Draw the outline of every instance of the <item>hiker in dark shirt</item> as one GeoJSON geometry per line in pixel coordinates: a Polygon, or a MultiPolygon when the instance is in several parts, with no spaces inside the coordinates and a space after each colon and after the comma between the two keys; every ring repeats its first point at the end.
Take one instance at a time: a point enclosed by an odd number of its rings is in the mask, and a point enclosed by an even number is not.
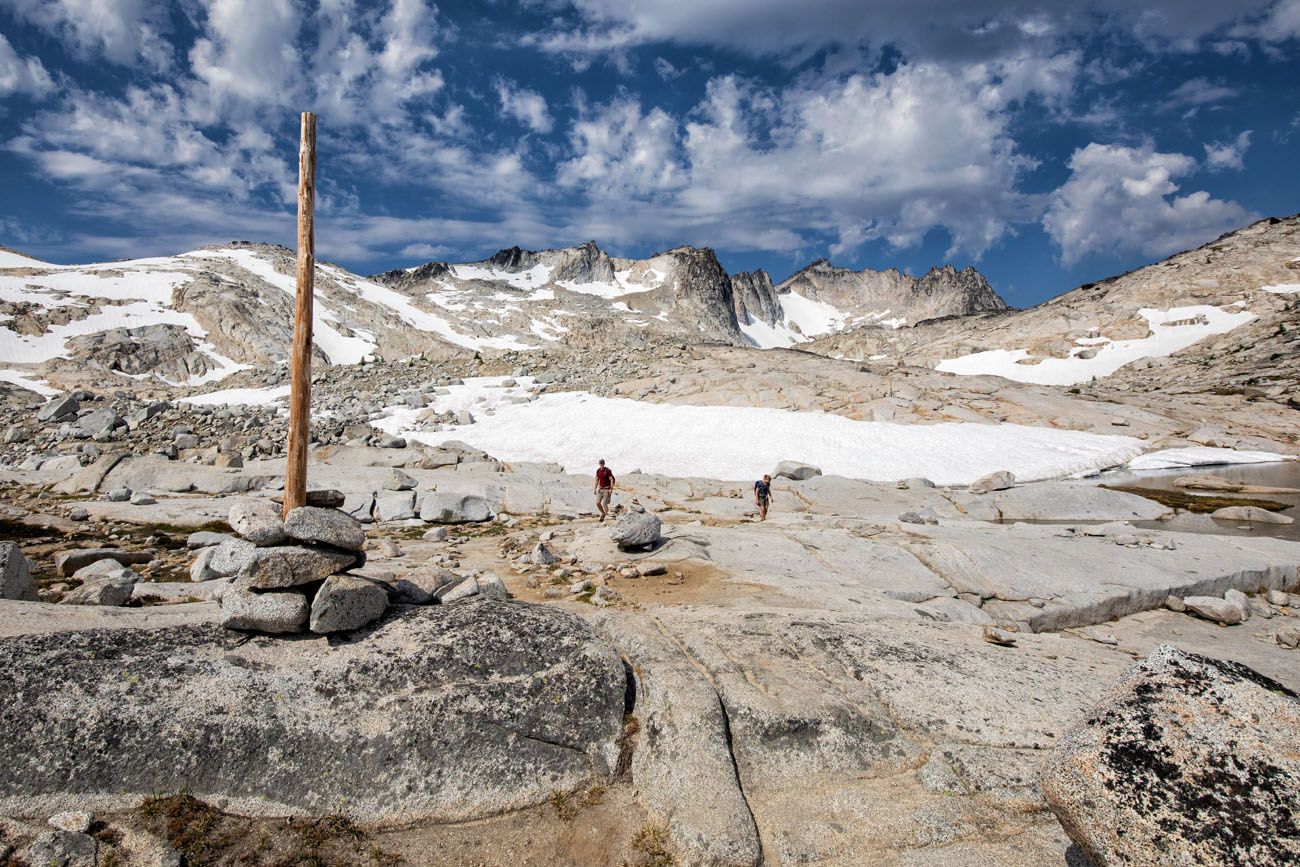
{"type": "Polygon", "coordinates": [[[596,473],[594,491],[596,498],[596,506],[600,514],[600,521],[603,522],[608,516],[612,492],[616,481],[613,472],[605,466],[605,461],[601,459],[596,473]]]}
{"type": "Polygon", "coordinates": [[[755,482],[754,487],[755,502],[759,512],[760,520],[765,521],[768,513],[771,495],[771,475],[764,475],[762,479],[755,482]]]}

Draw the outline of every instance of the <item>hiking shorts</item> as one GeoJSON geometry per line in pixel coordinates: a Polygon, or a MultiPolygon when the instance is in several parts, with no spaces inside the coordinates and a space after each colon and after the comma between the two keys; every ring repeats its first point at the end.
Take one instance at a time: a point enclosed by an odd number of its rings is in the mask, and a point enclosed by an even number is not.
{"type": "Polygon", "coordinates": [[[612,488],[600,488],[597,492],[597,504],[600,505],[609,506],[612,495],[612,488]]]}

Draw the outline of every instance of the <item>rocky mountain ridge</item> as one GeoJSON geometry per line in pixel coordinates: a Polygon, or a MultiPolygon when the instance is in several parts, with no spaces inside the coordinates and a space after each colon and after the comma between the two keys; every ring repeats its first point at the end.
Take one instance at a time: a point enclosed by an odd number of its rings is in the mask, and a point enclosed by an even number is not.
{"type": "MultiPolygon", "coordinates": [[[[1118,277],[1082,287],[1029,310],[1011,311],[977,270],[942,266],[916,278],[894,269],[852,271],[818,260],[778,284],[762,269],[728,275],[711,248],[676,247],[640,260],[610,256],[595,243],[534,252],[513,246],[474,263],[431,262],[364,278],[330,263],[317,263],[315,349],[318,364],[356,364],[375,359],[483,357],[508,352],[598,353],[700,343],[763,348],[789,347],[873,363],[921,365],[955,373],[988,374],[1051,386],[1110,380],[1129,388],[1168,387],[1190,378],[1212,387],[1251,388],[1268,395],[1295,398],[1295,374],[1286,370],[1300,340],[1296,309],[1300,219],[1263,220],[1200,248],[1118,277]]],[[[0,254],[0,377],[18,385],[46,380],[62,388],[77,387],[93,370],[191,391],[242,370],[283,371],[292,314],[294,255],[285,247],[236,241],[175,256],[75,266],[53,265],[8,250],[0,254]]]]}
{"type": "MultiPolygon", "coordinates": [[[[374,275],[371,279],[407,292],[460,291],[459,303],[474,303],[469,290],[481,292],[543,287],[611,299],[616,310],[647,316],[658,322],[630,322],[637,327],[662,330],[658,323],[668,324],[669,331],[696,339],[764,348],[795,345],[819,335],[861,325],[893,327],[930,318],[1006,309],[1006,305],[977,270],[969,267],[960,271],[949,265],[934,268],[918,279],[894,269],[853,271],[834,267],[824,259],[811,264],[777,286],[764,269],[728,275],[711,249],[679,246],[640,260],[610,257],[591,241],[577,247],[531,251],[512,246],[478,262],[461,264],[436,262],[374,275]]],[[[555,300],[541,296],[523,300],[555,300]]],[[[577,300],[565,295],[566,306],[577,300]]]]}
{"type": "Polygon", "coordinates": [[[894,364],[922,365],[961,374],[990,374],[1025,382],[1074,387],[1098,380],[1129,391],[1245,389],[1254,396],[1295,399],[1300,391],[1300,375],[1294,362],[1300,354],[1300,215],[1259,221],[1201,246],[1119,276],[1084,285],[1026,310],[983,312],[970,316],[924,322],[894,331],[859,328],[824,337],[803,348],[835,357],[894,364]]]}

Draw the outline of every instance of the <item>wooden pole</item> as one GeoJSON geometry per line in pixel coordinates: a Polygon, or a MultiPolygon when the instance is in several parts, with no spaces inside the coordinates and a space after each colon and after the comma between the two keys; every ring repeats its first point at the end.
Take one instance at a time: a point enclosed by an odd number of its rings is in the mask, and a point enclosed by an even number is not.
{"type": "Polygon", "coordinates": [[[287,461],[282,514],[306,503],[307,469],[307,456],[310,437],[310,413],[311,363],[314,277],[314,205],[316,150],[316,115],[305,111],[301,116],[299,167],[296,282],[296,300],[293,339],[290,361],[291,369],[291,382],[287,461]]]}

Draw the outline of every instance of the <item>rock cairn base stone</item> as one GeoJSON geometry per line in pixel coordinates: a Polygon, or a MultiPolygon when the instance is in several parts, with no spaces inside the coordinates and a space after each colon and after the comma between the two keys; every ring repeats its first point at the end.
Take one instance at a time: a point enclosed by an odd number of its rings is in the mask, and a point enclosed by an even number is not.
{"type": "Polygon", "coordinates": [[[383,616],[388,604],[388,594],[381,586],[361,578],[347,575],[336,575],[328,578],[317,592],[311,604],[309,627],[312,632],[319,634],[355,630],[383,616]]]}

